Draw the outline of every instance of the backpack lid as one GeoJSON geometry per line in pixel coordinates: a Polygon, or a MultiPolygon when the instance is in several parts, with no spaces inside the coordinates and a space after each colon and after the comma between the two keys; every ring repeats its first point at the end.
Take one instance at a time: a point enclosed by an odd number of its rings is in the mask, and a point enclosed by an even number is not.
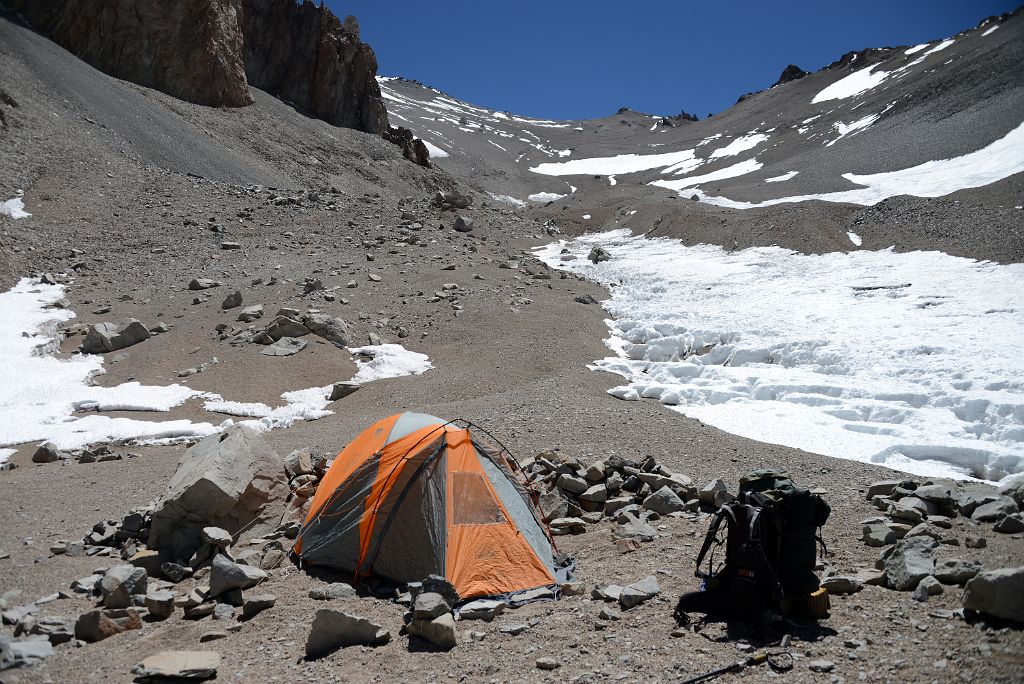
{"type": "Polygon", "coordinates": [[[792,494],[796,489],[796,485],[791,479],[787,471],[779,468],[765,468],[755,470],[740,478],[740,492],[759,492],[775,498],[792,494]]]}

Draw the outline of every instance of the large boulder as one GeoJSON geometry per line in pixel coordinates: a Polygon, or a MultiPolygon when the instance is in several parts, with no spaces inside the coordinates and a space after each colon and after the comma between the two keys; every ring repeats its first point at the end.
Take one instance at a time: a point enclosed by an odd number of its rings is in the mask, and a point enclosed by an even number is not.
{"type": "Polygon", "coordinates": [[[1024,622],[1024,567],[1018,567],[979,572],[976,576],[967,583],[963,596],[963,608],[974,610],[994,617],[1024,622]]]}
{"type": "Polygon", "coordinates": [[[82,348],[83,353],[101,354],[114,351],[134,345],[151,337],[150,331],[139,321],[135,319],[128,319],[119,323],[98,323],[89,326],[82,348]]]}
{"type": "Polygon", "coordinates": [[[144,568],[124,564],[114,566],[106,571],[99,584],[103,605],[107,608],[127,608],[133,606],[133,596],[146,594],[148,583],[147,573],[144,568]]]}
{"type": "Polygon", "coordinates": [[[350,325],[340,317],[333,317],[323,314],[308,314],[303,317],[303,325],[313,334],[342,347],[348,346],[351,342],[350,325]]]}
{"type": "Polygon", "coordinates": [[[364,646],[376,646],[386,644],[390,639],[390,632],[362,617],[331,609],[318,609],[315,614],[305,648],[306,658],[314,659],[324,656],[340,648],[357,645],[364,646]]]}
{"type": "Polygon", "coordinates": [[[271,531],[281,519],[288,490],[283,460],[255,429],[238,425],[204,439],[186,450],[166,490],[153,512],[148,544],[169,560],[188,560],[202,543],[202,528],[215,525],[236,536],[244,527],[246,535],[255,536],[271,531]]]}
{"type": "Polygon", "coordinates": [[[256,567],[234,563],[225,555],[219,554],[214,557],[211,566],[209,596],[214,597],[235,589],[242,590],[252,588],[269,577],[266,572],[256,567]]]}
{"type": "Polygon", "coordinates": [[[932,556],[932,551],[939,543],[929,536],[917,536],[903,539],[887,551],[883,559],[886,582],[890,588],[900,591],[912,591],[917,585],[924,577],[935,574],[935,562],[932,556]]]}

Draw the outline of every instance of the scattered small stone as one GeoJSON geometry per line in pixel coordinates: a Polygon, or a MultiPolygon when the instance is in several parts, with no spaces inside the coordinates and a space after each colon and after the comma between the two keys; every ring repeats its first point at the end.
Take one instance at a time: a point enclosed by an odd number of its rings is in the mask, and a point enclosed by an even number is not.
{"type": "Polygon", "coordinates": [[[310,590],[309,597],[315,600],[330,600],[350,598],[357,596],[357,592],[351,585],[340,582],[330,584],[325,587],[317,588],[310,590]]]}
{"type": "Polygon", "coordinates": [[[828,660],[820,659],[818,660],[813,660],[808,663],[808,666],[811,671],[821,673],[826,673],[834,671],[835,666],[834,662],[828,660]]]}
{"type": "Polygon", "coordinates": [[[536,668],[543,670],[554,670],[559,668],[561,664],[558,660],[552,657],[541,657],[536,660],[536,668]]]}

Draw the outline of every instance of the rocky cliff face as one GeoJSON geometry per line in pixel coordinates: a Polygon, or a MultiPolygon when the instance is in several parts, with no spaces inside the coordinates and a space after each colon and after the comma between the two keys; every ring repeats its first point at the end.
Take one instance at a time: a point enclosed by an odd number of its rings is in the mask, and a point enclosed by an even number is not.
{"type": "Polygon", "coordinates": [[[358,25],[352,16],[343,22],[325,7],[317,7],[309,0],[298,4],[292,0],[238,0],[244,43],[245,72],[250,84],[291,102],[311,115],[336,125],[380,134],[388,130],[388,118],[376,79],[377,63],[372,47],[360,41],[358,25]]]}
{"type": "Polygon", "coordinates": [[[0,3],[24,17],[32,26],[83,60],[110,75],[167,93],[178,98],[209,106],[245,106],[253,101],[246,85],[237,7],[233,0],[24,0],[7,0],[0,3]]]}
{"type": "Polygon", "coordinates": [[[309,0],[298,4],[291,0],[0,0],[0,5],[20,14],[35,28],[77,56],[106,73],[202,105],[236,107],[252,104],[249,84],[291,102],[307,114],[339,126],[382,135],[389,130],[387,114],[376,80],[377,61],[371,47],[360,40],[357,22],[351,16],[343,22],[325,8],[318,8],[309,0]]]}

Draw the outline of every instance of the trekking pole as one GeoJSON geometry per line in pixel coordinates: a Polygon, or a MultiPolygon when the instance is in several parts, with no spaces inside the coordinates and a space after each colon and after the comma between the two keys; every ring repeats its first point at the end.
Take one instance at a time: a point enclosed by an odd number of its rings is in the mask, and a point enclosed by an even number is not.
{"type": "Polygon", "coordinates": [[[739,671],[748,666],[755,666],[768,661],[768,655],[765,651],[753,655],[746,659],[738,661],[728,665],[681,682],[679,684],[695,684],[712,679],[726,673],[739,671]]]}

